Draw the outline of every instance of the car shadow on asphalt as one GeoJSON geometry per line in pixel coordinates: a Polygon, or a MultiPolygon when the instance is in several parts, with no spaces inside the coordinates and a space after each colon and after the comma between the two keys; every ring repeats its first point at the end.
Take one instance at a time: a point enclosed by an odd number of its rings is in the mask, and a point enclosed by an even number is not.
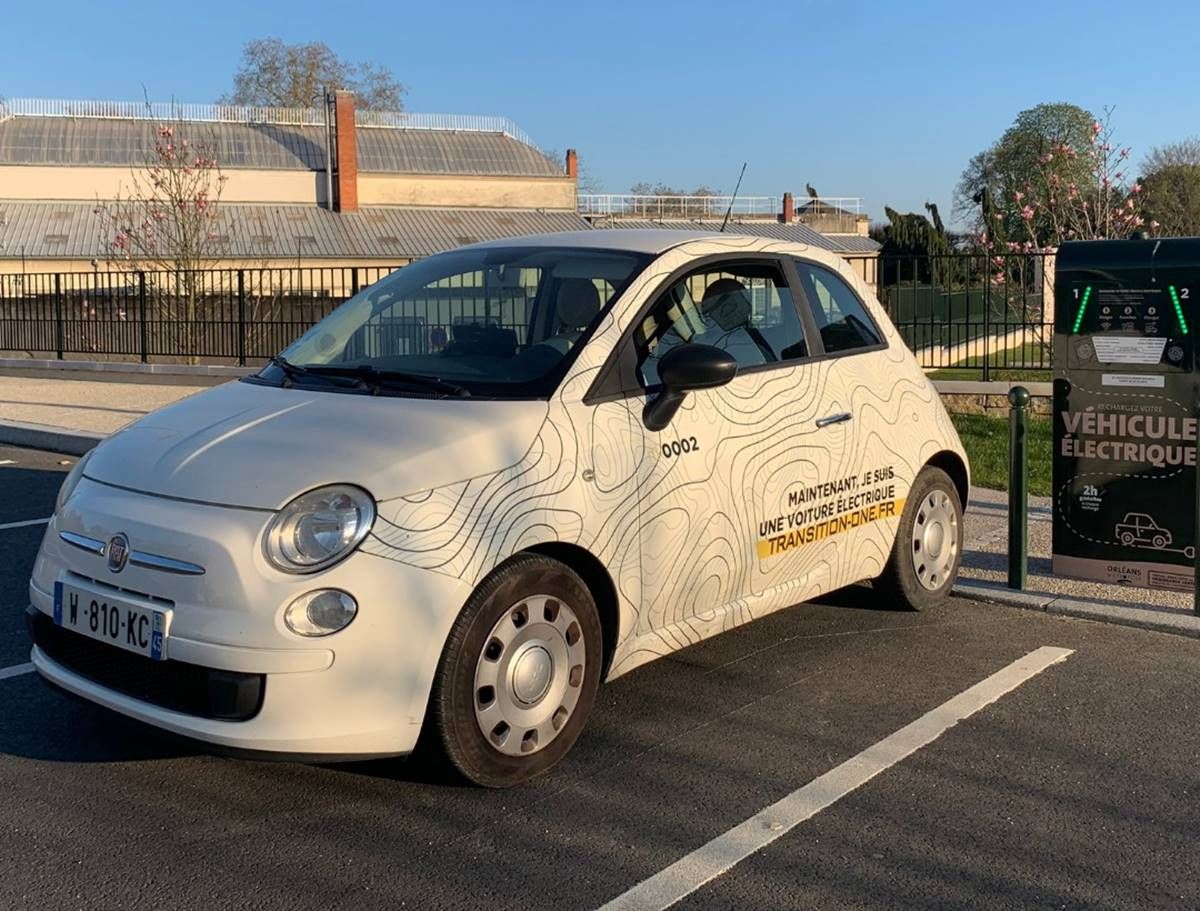
{"type": "MultiPolygon", "coordinates": [[[[318,763],[318,767],[330,771],[417,785],[478,790],[450,767],[430,738],[427,727],[416,750],[411,756],[339,763],[318,763]]],[[[747,637],[765,632],[761,622],[771,623],[769,617],[758,623],[751,623],[661,658],[602,688],[602,696],[606,687],[634,687],[655,690],[655,685],[647,679],[647,675],[666,671],[668,667],[684,667],[702,671],[709,666],[701,651],[730,644],[731,637],[747,637]]],[[[781,612],[803,608],[805,604],[819,605],[866,613],[869,617],[901,614],[911,617],[911,611],[897,611],[885,604],[869,583],[861,583],[827,593],[781,612]]],[[[586,740],[594,749],[597,745],[594,731],[586,740]]],[[[628,745],[612,744],[614,752],[624,752],[628,745]]]]}
{"type": "MultiPolygon", "coordinates": [[[[205,745],[122,716],[60,689],[31,674],[5,682],[15,689],[11,697],[22,709],[0,716],[0,754],[48,762],[77,763],[117,763],[215,756],[256,763],[260,761],[228,756],[205,745]]],[[[444,761],[425,735],[412,756],[345,762],[292,762],[288,764],[385,781],[438,788],[476,790],[444,761]]],[[[609,686],[654,689],[647,676],[668,673],[669,668],[703,670],[711,664],[711,652],[726,649],[742,636],[750,653],[761,651],[753,640],[765,638],[767,649],[772,646],[768,617],[662,658],[609,686]]],[[[890,609],[866,583],[823,594],[809,603],[864,614],[866,618],[904,614],[890,609]]],[[[732,651],[742,652],[744,648],[735,646],[732,651]]]]}
{"type": "Polygon", "coordinates": [[[15,707],[0,717],[0,754],[50,762],[83,763],[112,763],[175,758],[199,753],[195,746],[177,737],[95,705],[55,687],[33,674],[5,681],[10,706],[15,707]]]}

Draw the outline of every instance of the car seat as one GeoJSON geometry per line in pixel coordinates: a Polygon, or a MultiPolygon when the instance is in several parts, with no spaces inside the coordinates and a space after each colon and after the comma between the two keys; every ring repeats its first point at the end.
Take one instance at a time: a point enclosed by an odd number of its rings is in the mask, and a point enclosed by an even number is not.
{"type": "Polygon", "coordinates": [[[540,344],[550,345],[565,354],[575,344],[601,311],[600,295],[595,285],[591,280],[583,278],[565,278],[560,281],[556,296],[553,322],[558,328],[556,333],[540,344]]]}
{"type": "Polygon", "coordinates": [[[741,366],[767,363],[777,359],[758,329],[751,325],[752,303],[749,290],[735,278],[720,278],[707,287],[700,303],[700,310],[707,326],[706,331],[694,341],[715,346],[732,354],[741,366]]]}

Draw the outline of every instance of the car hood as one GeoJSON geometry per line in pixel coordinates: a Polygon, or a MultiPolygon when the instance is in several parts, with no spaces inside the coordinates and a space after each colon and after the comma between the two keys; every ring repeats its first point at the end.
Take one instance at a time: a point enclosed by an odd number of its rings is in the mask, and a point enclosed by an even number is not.
{"type": "Polygon", "coordinates": [[[148,493],[231,506],[277,509],[300,493],[328,483],[353,483],[383,500],[494,472],[516,462],[527,452],[547,414],[546,402],[383,397],[325,392],[231,382],[180,401],[134,422],[99,445],[84,468],[87,478],[148,493]]]}

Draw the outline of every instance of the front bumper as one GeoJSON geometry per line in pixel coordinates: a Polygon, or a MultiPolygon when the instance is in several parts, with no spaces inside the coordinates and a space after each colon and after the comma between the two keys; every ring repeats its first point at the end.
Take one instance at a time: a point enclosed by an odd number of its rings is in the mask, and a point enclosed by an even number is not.
{"type": "Polygon", "coordinates": [[[108,672],[44,641],[33,648],[31,660],[42,677],[70,693],[151,725],[228,750],[263,755],[341,758],[404,754],[415,748],[433,677],[448,631],[470,591],[462,580],[359,552],[322,573],[291,577],[268,567],[257,544],[270,514],[169,500],[117,489],[85,480],[47,529],[29,589],[34,624],[50,623],[50,629],[68,636],[52,624],[54,581],[67,578],[99,586],[120,586],[122,597],[150,597],[171,603],[173,618],[166,644],[167,660],[143,671],[163,675],[164,687],[176,687],[179,675],[189,680],[175,698],[135,672],[106,676],[108,672]],[[329,637],[311,640],[291,634],[282,622],[282,612],[299,593],[325,587],[345,589],[359,601],[359,614],[347,628],[329,637]],[[61,529],[102,539],[121,531],[139,545],[206,567],[204,576],[188,577],[130,566],[119,575],[109,572],[102,558],[61,541],[61,529]],[[211,693],[224,692],[226,701],[212,708],[211,693]]]}

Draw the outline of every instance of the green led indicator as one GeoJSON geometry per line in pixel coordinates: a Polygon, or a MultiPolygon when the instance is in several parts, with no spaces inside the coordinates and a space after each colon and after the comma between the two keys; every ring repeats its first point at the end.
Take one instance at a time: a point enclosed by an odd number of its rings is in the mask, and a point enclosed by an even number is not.
{"type": "Polygon", "coordinates": [[[1072,332],[1076,334],[1078,333],[1083,319],[1084,313],[1092,291],[1092,286],[1086,286],[1083,296],[1074,324],[1072,332]]]}
{"type": "Polygon", "coordinates": [[[1189,330],[1186,322],[1178,293],[1174,285],[1169,285],[1168,289],[1174,308],[1182,334],[1187,335],[1189,330]]]}

